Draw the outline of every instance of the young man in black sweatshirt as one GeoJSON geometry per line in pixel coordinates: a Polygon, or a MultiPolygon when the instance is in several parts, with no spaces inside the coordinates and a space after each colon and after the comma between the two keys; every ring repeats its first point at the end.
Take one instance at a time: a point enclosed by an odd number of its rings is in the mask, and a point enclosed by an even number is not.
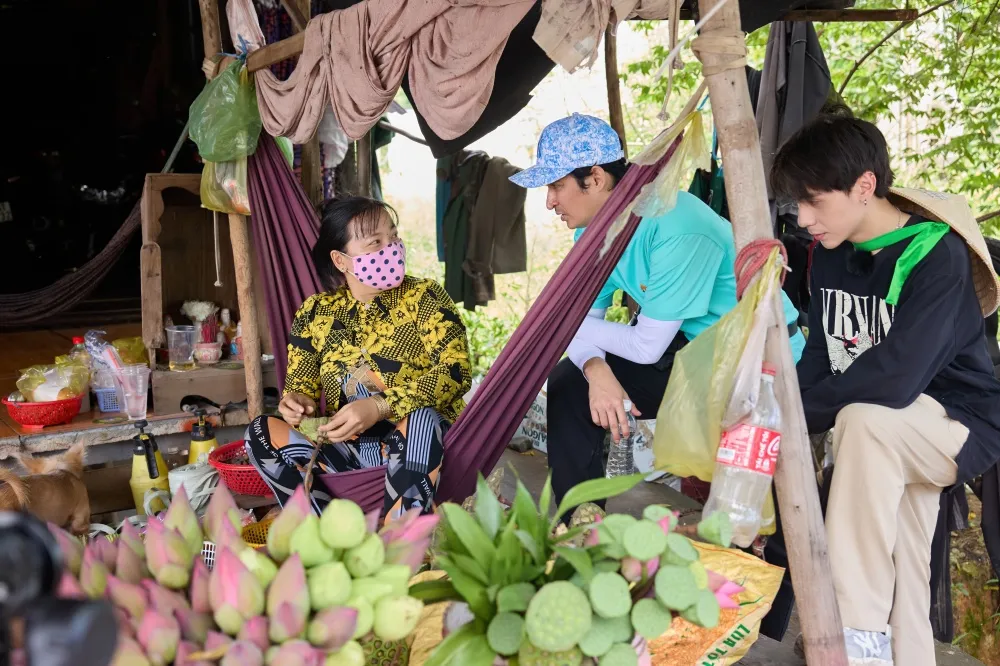
{"type": "Polygon", "coordinates": [[[831,564],[850,663],[879,665],[925,666],[936,663],[930,621],[930,552],[941,490],[979,475],[1000,457],[1000,388],[985,346],[984,317],[998,308],[998,285],[982,235],[964,198],[917,190],[891,189],[893,178],[884,137],[873,124],[849,117],[823,116],[788,140],[776,156],[770,177],[776,196],[799,203],[799,222],[819,243],[813,251],[810,280],[811,302],[807,345],[797,369],[805,416],[810,434],[833,430],[835,465],[826,520],[831,564]]]}

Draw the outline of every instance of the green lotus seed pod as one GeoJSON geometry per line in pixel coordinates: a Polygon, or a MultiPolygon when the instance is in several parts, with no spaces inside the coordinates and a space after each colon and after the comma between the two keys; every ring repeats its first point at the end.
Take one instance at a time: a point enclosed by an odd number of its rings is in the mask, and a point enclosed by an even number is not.
{"type": "Polygon", "coordinates": [[[657,600],[649,598],[644,598],[637,601],[631,612],[631,620],[636,632],[648,640],[653,640],[664,634],[671,626],[673,616],[670,610],[666,608],[657,600]]]}
{"type": "Polygon", "coordinates": [[[622,543],[625,531],[637,522],[637,519],[630,515],[624,514],[610,514],[604,518],[600,524],[609,530],[617,542],[622,543]]]}
{"type": "Polygon", "coordinates": [[[723,511],[717,511],[701,521],[697,527],[697,534],[705,541],[725,547],[730,547],[732,536],[732,530],[729,515],[723,511]]]}
{"type": "Polygon", "coordinates": [[[594,575],[589,587],[589,597],[594,611],[602,617],[608,618],[619,617],[628,614],[632,605],[629,584],[623,577],[616,573],[602,573],[594,575]]]}
{"type": "Polygon", "coordinates": [[[708,575],[704,565],[699,561],[689,564],[689,569],[694,576],[696,584],[699,590],[705,590],[708,586],[708,575]]]}
{"type": "Polygon", "coordinates": [[[661,563],[676,565],[681,566],[685,566],[699,559],[699,554],[688,538],[676,533],[672,533],[666,536],[667,544],[663,552],[663,558],[661,563]]]}
{"type": "Polygon", "coordinates": [[[700,593],[693,575],[687,566],[666,565],[660,568],[655,577],[655,593],[660,602],[669,609],[677,611],[685,610],[696,602],[700,593]]]}
{"type": "Polygon", "coordinates": [[[642,519],[626,529],[622,543],[629,556],[644,562],[660,555],[667,546],[667,536],[657,523],[642,519]]]}
{"type": "Polygon", "coordinates": [[[612,647],[600,660],[600,666],[638,666],[638,656],[634,647],[629,643],[616,643],[612,647]]]}
{"type": "Polygon", "coordinates": [[[586,594],[578,587],[567,581],[556,581],[544,585],[531,599],[525,616],[527,635],[534,646],[550,652],[560,652],[572,649],[590,629],[592,621],[592,610],[586,594]]]}
{"type": "MultiPolygon", "coordinates": [[[[523,612],[527,610],[531,598],[535,595],[536,589],[531,583],[523,582],[509,585],[502,588],[498,591],[496,601],[498,612],[523,612]]],[[[585,587],[584,583],[581,587],[585,587]]]]}
{"type": "Polygon", "coordinates": [[[626,555],[624,547],[613,531],[602,523],[596,528],[599,539],[600,546],[605,556],[618,560],[623,559],[626,555]]]}
{"type": "Polygon", "coordinates": [[[361,544],[344,552],[343,562],[352,576],[358,578],[373,576],[383,566],[385,559],[385,547],[381,536],[373,533],[366,536],[361,544]]]}
{"type": "Polygon", "coordinates": [[[545,651],[533,645],[528,641],[523,641],[518,654],[518,662],[520,666],[579,666],[583,660],[583,653],[576,647],[569,650],[557,652],[545,651]]]}
{"type": "Polygon", "coordinates": [[[606,626],[610,629],[613,642],[617,643],[624,642],[632,642],[635,632],[631,622],[630,616],[628,614],[617,618],[600,618],[600,625],[606,626]]]}
{"type": "MultiPolygon", "coordinates": [[[[621,635],[620,626],[614,624],[615,620],[606,619],[595,615],[592,621],[591,629],[579,643],[579,647],[585,656],[597,658],[607,653],[616,641],[616,636],[621,635]]],[[[631,627],[629,627],[629,635],[631,635],[631,627]]]]}
{"type": "Polygon", "coordinates": [[[618,571],[620,567],[620,562],[617,560],[610,559],[606,560],[600,560],[594,563],[593,566],[595,573],[613,573],[618,571]]]}
{"type": "Polygon", "coordinates": [[[372,630],[374,622],[374,608],[373,603],[364,598],[354,597],[346,602],[345,606],[354,608],[358,611],[356,629],[352,637],[353,639],[358,640],[372,630]]]}
{"type": "Polygon", "coordinates": [[[648,505],[643,511],[643,519],[657,523],[664,518],[672,515],[672,511],[669,507],[662,505],[648,505]]]}
{"type": "Polygon", "coordinates": [[[692,623],[706,628],[710,628],[714,627],[718,624],[720,615],[720,607],[716,598],[712,591],[706,589],[700,591],[695,603],[691,605],[681,613],[682,617],[692,623]]]}
{"type": "Polygon", "coordinates": [[[499,612],[490,622],[487,632],[487,639],[491,649],[503,656],[510,656],[518,653],[524,637],[525,625],[524,619],[519,614],[508,612],[499,612]]]}

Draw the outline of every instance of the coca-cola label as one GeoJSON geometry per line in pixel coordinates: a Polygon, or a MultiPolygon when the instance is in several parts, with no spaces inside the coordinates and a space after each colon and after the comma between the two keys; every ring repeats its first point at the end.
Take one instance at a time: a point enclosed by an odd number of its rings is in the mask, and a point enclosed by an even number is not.
{"type": "Polygon", "coordinates": [[[738,467],[773,477],[780,447],[780,433],[764,428],[747,424],[739,424],[731,430],[724,432],[717,453],[717,462],[731,466],[738,467]]]}

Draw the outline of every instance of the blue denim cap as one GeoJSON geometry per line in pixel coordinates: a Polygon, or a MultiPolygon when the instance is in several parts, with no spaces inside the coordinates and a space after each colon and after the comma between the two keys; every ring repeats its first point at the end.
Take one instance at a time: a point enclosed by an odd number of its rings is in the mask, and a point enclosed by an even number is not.
{"type": "Polygon", "coordinates": [[[613,162],[623,158],[624,154],[618,134],[608,123],[595,117],[575,113],[571,116],[553,122],[542,131],[538,143],[536,164],[510,177],[511,182],[525,188],[532,188],[546,186],[568,175],[577,168],[590,167],[613,162]]]}

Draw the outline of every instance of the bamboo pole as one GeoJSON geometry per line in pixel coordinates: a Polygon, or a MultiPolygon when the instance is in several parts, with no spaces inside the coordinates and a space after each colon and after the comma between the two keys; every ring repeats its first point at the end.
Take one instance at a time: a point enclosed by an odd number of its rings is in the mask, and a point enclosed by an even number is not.
{"type": "Polygon", "coordinates": [[[621,96],[619,71],[617,57],[617,44],[615,30],[617,23],[613,8],[610,20],[605,32],[605,71],[610,124],[619,136],[627,159],[628,153],[621,96]]]}
{"type": "Polygon", "coordinates": [[[238,303],[240,309],[242,334],[241,342],[247,393],[247,409],[251,420],[263,413],[263,394],[260,333],[257,323],[258,319],[257,303],[255,299],[253,273],[251,261],[250,236],[247,218],[243,215],[229,214],[229,219],[238,303]]]}
{"type": "MultiPolygon", "coordinates": [[[[317,134],[301,146],[300,160],[301,166],[301,181],[305,192],[310,202],[316,207],[323,199],[323,179],[319,138],[317,134]]],[[[282,0],[282,4],[289,13],[296,25],[296,31],[300,32],[305,29],[305,24],[311,16],[311,0],[282,0]],[[297,12],[298,18],[292,15],[297,12]]]]}
{"type": "MultiPolygon", "coordinates": [[[[833,586],[825,533],[801,400],[786,327],[778,324],[768,331],[765,356],[778,369],[777,396],[784,418],[780,456],[775,478],[775,483],[793,584],[804,636],[807,663],[825,666],[847,666],[842,627],[833,586]]],[[[773,237],[760,146],[744,71],[745,38],[740,29],[739,4],[734,0],[699,0],[702,17],[721,2],[725,5],[706,23],[699,37],[701,45],[693,45],[704,66],[726,174],[726,189],[737,248],[741,249],[753,240],[773,237]]],[[[775,294],[775,312],[782,312],[779,294],[775,294]]]]}
{"type": "Polygon", "coordinates": [[[373,153],[372,148],[372,133],[370,129],[363,137],[356,142],[357,151],[356,156],[358,192],[361,196],[369,197],[372,196],[372,180],[371,182],[373,153]]]}

